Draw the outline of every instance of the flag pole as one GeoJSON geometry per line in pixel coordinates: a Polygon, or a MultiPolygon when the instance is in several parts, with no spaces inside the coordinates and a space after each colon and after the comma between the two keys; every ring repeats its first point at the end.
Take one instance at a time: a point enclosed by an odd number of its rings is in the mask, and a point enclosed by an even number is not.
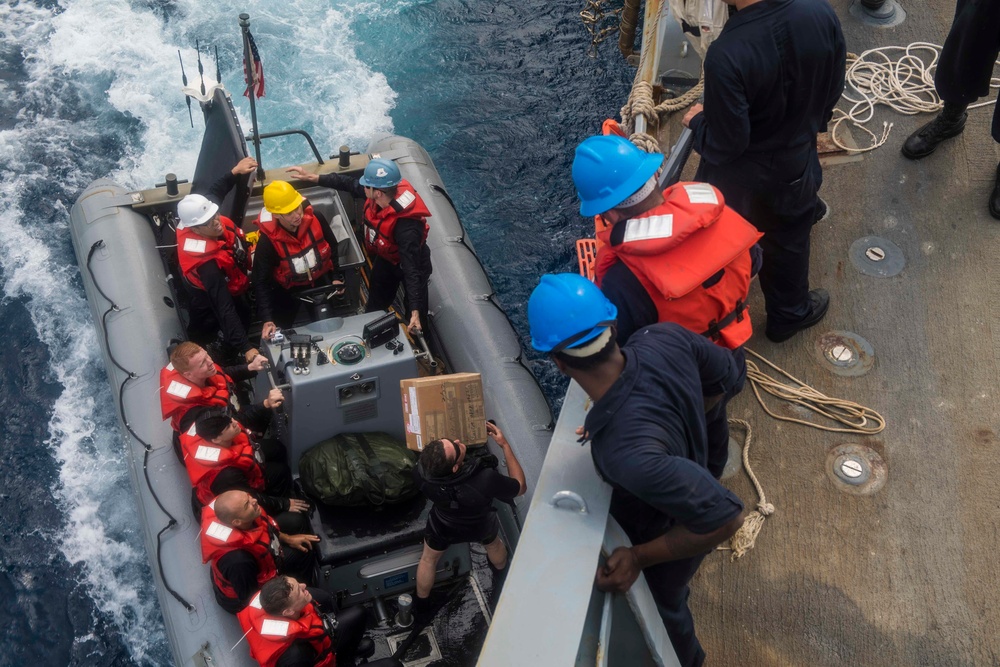
{"type": "Polygon", "coordinates": [[[239,18],[239,24],[242,30],[244,51],[244,65],[245,77],[248,86],[252,126],[252,136],[257,164],[257,178],[262,184],[265,179],[265,175],[261,160],[260,142],[255,104],[255,95],[252,89],[254,78],[253,68],[254,64],[250,47],[249,34],[250,18],[248,13],[240,13],[239,18]]]}

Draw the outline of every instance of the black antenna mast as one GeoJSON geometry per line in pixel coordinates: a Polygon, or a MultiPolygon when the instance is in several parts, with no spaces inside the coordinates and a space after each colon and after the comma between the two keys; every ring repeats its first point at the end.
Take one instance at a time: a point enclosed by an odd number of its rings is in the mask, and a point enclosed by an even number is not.
{"type": "Polygon", "coordinates": [[[200,82],[200,89],[203,97],[206,93],[206,89],[204,79],[204,70],[200,55],[200,44],[198,40],[196,40],[197,62],[199,74],[200,82]]]}
{"type": "MultiPolygon", "coordinates": [[[[188,80],[185,72],[180,49],[178,49],[178,56],[182,73],[182,82],[185,89],[188,85],[188,80]]],[[[194,127],[193,122],[193,117],[191,107],[191,97],[185,93],[185,97],[189,114],[189,119],[192,128],[194,127]]]]}

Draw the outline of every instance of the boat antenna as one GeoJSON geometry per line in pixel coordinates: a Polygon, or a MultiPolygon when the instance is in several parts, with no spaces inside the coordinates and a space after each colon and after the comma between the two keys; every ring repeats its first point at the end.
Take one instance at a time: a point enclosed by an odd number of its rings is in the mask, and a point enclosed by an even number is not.
{"type": "Polygon", "coordinates": [[[221,80],[221,76],[219,62],[219,57],[217,44],[214,48],[215,56],[216,71],[216,75],[217,83],[221,85],[222,81],[221,80]]]}
{"type": "MultiPolygon", "coordinates": [[[[180,49],[178,49],[178,56],[182,73],[182,82],[185,89],[188,85],[188,79],[185,72],[180,49]]],[[[189,119],[192,128],[194,127],[193,122],[193,118],[191,106],[191,99],[189,95],[185,94],[185,97],[189,114],[189,119]]]]}
{"type": "MultiPolygon", "coordinates": [[[[254,79],[252,68],[254,64],[249,37],[250,15],[242,12],[239,16],[239,24],[242,30],[244,53],[244,68],[245,80],[250,84],[254,79]]],[[[252,130],[252,138],[254,146],[256,160],[258,164],[257,171],[257,178],[262,184],[265,179],[265,175],[261,160],[260,141],[255,104],[255,96],[251,90],[247,96],[250,103],[252,130]]]]}
{"type": "Polygon", "coordinates": [[[204,78],[204,69],[203,64],[201,60],[200,53],[200,44],[198,39],[196,41],[197,62],[200,80],[200,87],[202,96],[206,95],[206,90],[204,78]]]}

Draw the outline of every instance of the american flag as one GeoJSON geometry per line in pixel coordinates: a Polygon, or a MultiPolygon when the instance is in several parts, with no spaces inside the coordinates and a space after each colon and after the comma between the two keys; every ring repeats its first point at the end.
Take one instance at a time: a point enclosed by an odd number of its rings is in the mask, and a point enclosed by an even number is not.
{"type": "Polygon", "coordinates": [[[255,41],[251,33],[247,30],[247,35],[252,56],[253,61],[252,68],[244,61],[245,79],[247,87],[243,95],[250,98],[251,89],[257,99],[265,95],[265,84],[263,67],[255,41]]]}

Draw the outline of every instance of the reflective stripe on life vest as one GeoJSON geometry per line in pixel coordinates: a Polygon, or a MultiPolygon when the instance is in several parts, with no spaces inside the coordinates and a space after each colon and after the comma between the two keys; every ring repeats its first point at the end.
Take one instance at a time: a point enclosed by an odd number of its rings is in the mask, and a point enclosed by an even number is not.
{"type": "Polygon", "coordinates": [[[604,244],[598,252],[595,269],[596,283],[600,285],[610,267],[619,261],[624,262],[644,287],[657,308],[659,321],[675,322],[728,348],[735,349],[749,339],[753,330],[745,307],[750,280],[751,262],[749,250],[762,235],[736,212],[725,206],[721,192],[710,185],[702,183],[679,183],[663,191],[664,202],[653,209],[598,233],[598,239],[604,244]]]}

